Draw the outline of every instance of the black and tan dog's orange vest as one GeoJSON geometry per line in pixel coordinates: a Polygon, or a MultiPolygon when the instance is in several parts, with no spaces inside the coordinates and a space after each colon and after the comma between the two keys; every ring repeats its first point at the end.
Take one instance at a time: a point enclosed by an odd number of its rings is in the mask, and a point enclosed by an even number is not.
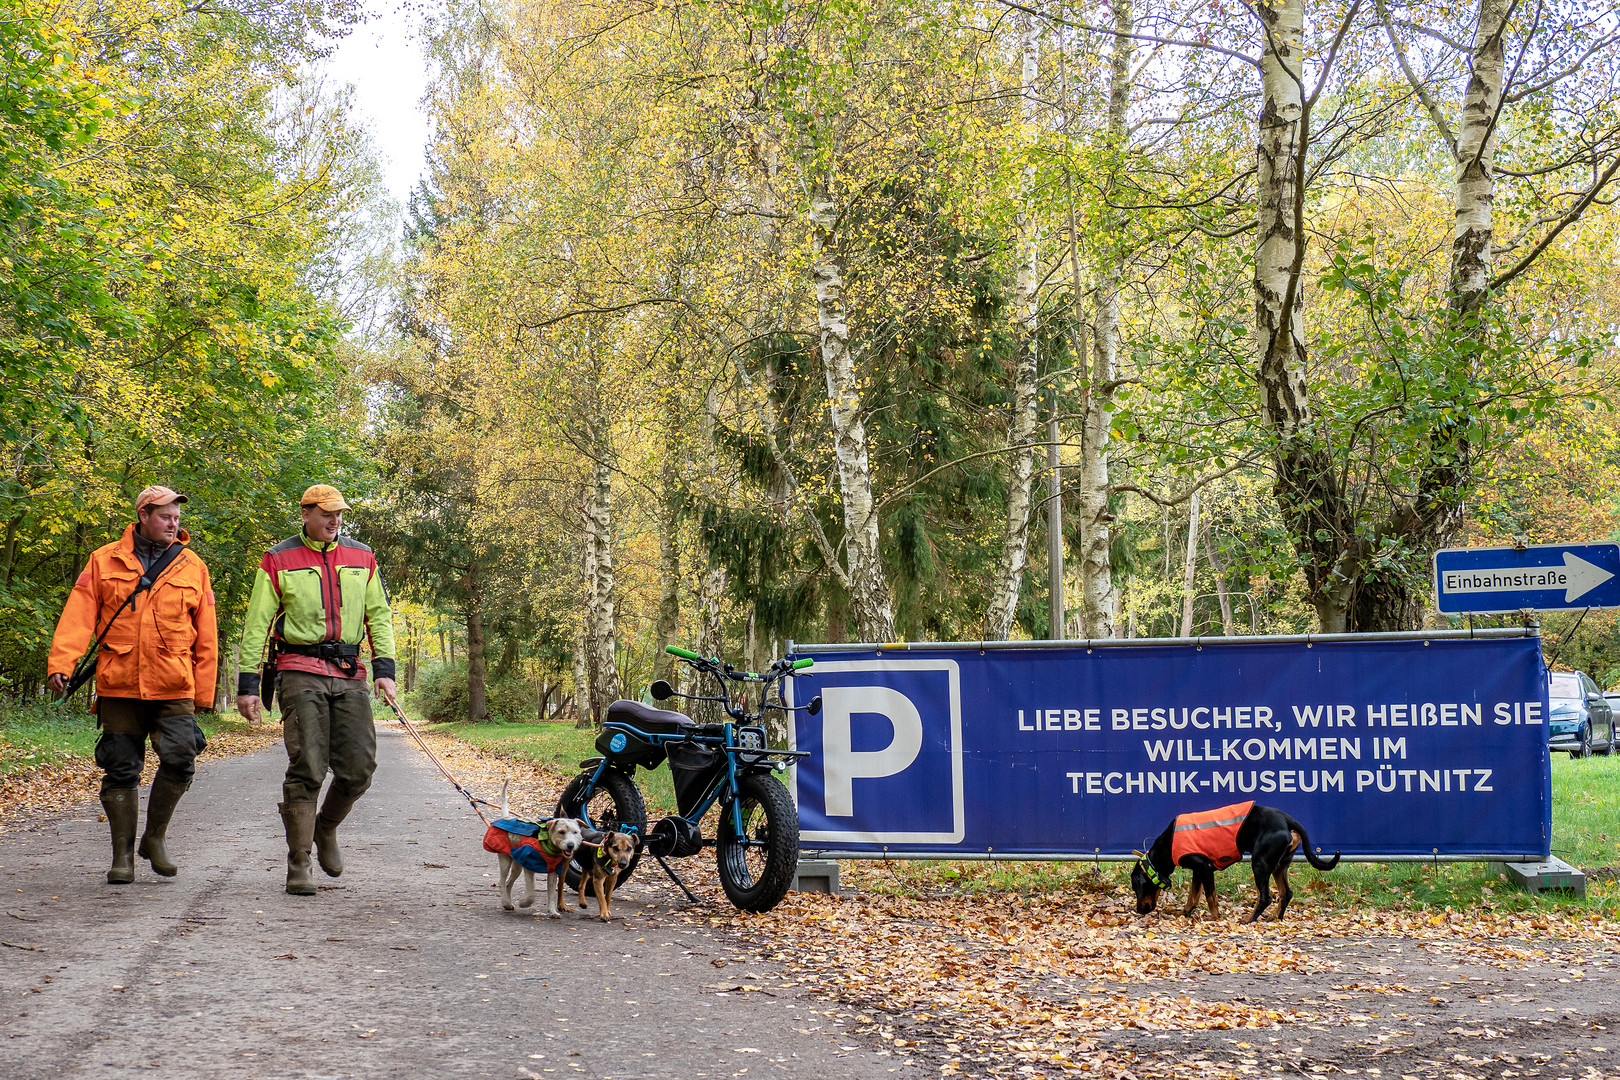
{"type": "Polygon", "coordinates": [[[1183,857],[1190,854],[1202,854],[1213,861],[1217,869],[1223,869],[1242,859],[1237,844],[1237,832],[1254,805],[1253,800],[1208,811],[1176,816],[1172,841],[1172,863],[1179,866],[1183,857]]]}

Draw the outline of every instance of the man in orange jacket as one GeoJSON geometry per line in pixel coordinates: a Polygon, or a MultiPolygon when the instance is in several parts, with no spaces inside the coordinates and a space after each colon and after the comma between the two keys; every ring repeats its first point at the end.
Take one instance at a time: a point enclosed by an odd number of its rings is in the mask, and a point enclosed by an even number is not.
{"type": "Polygon", "coordinates": [[[77,580],[56,628],[48,662],[49,686],[60,694],[81,654],[104,632],[96,666],[97,714],[101,732],[94,758],[104,772],[100,793],[112,834],[113,860],[106,879],[112,885],[132,882],[140,778],[149,737],[160,765],[149,795],[146,827],[138,849],[159,875],[174,876],[178,870],[166,852],[166,830],[176,805],[193,780],[195,756],[205,745],[194,711],[213,708],[218,650],[214,598],[206,565],[188,546],[190,536],[178,526],[185,497],[164,486],[145,488],[136,499],[137,521],[126,528],[121,538],[96,550],[77,580]],[[168,556],[173,545],[181,545],[148,588],[136,595],[132,608],[126,605],[148,571],[168,556]]]}

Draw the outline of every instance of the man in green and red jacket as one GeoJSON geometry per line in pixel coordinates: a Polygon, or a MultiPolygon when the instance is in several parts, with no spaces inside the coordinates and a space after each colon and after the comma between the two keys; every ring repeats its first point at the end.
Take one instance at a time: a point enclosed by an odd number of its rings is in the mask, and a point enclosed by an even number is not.
{"type": "Polygon", "coordinates": [[[263,706],[258,665],[268,643],[273,650],[289,766],[283,783],[284,800],[280,805],[289,849],[286,892],[296,895],[315,895],[310,853],[313,845],[322,869],[334,878],[344,870],[335,831],[370,784],[376,765],[376,736],[365,664],[360,655],[362,640],[370,637],[372,675],[378,694],[394,702],[394,640],[391,612],[372,549],[339,533],[347,504],[335,487],[319,484],[307,489],[301,499],[303,531],[271,548],[260,562],[245,621],[241,654],[245,666],[239,676],[237,706],[242,715],[257,723],[263,706]],[[329,768],[334,778],[317,812],[316,801],[329,768]]]}

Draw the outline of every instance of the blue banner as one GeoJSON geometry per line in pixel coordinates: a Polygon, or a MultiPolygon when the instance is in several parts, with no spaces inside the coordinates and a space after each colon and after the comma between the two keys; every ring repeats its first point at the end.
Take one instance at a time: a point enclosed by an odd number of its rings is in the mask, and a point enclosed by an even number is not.
{"type": "Polygon", "coordinates": [[[1094,648],[798,648],[816,664],[790,686],[797,703],[821,695],[820,714],[793,713],[793,747],[811,753],[796,765],[794,786],[804,849],[952,855],[1122,855],[1148,845],[1176,815],[1249,800],[1283,809],[1306,827],[1313,847],[1347,856],[1546,856],[1550,849],[1550,779],[1546,729],[1548,687],[1539,638],[1153,644],[1094,648]]]}

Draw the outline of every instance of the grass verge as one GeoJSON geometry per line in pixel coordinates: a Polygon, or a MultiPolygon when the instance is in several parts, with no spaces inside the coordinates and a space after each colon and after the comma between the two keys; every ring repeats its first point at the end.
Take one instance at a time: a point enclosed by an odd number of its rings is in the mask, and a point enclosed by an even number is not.
{"type": "MultiPolygon", "coordinates": [[[[0,710],[0,777],[38,765],[61,764],[77,760],[92,760],[100,731],[81,699],[65,707],[43,702],[0,710]]],[[[208,738],[223,733],[241,734],[250,731],[247,722],[233,713],[206,713],[198,715],[198,722],[208,738]]]]}
{"type": "MultiPolygon", "coordinates": [[[[426,726],[421,730],[449,735],[476,748],[549,769],[564,777],[570,777],[579,772],[581,761],[598,755],[594,747],[595,731],[577,729],[572,723],[527,722],[523,723],[438,724],[426,726]]],[[[637,770],[636,781],[650,810],[673,814],[675,803],[669,768],[666,763],[653,771],[637,770]]]]}

